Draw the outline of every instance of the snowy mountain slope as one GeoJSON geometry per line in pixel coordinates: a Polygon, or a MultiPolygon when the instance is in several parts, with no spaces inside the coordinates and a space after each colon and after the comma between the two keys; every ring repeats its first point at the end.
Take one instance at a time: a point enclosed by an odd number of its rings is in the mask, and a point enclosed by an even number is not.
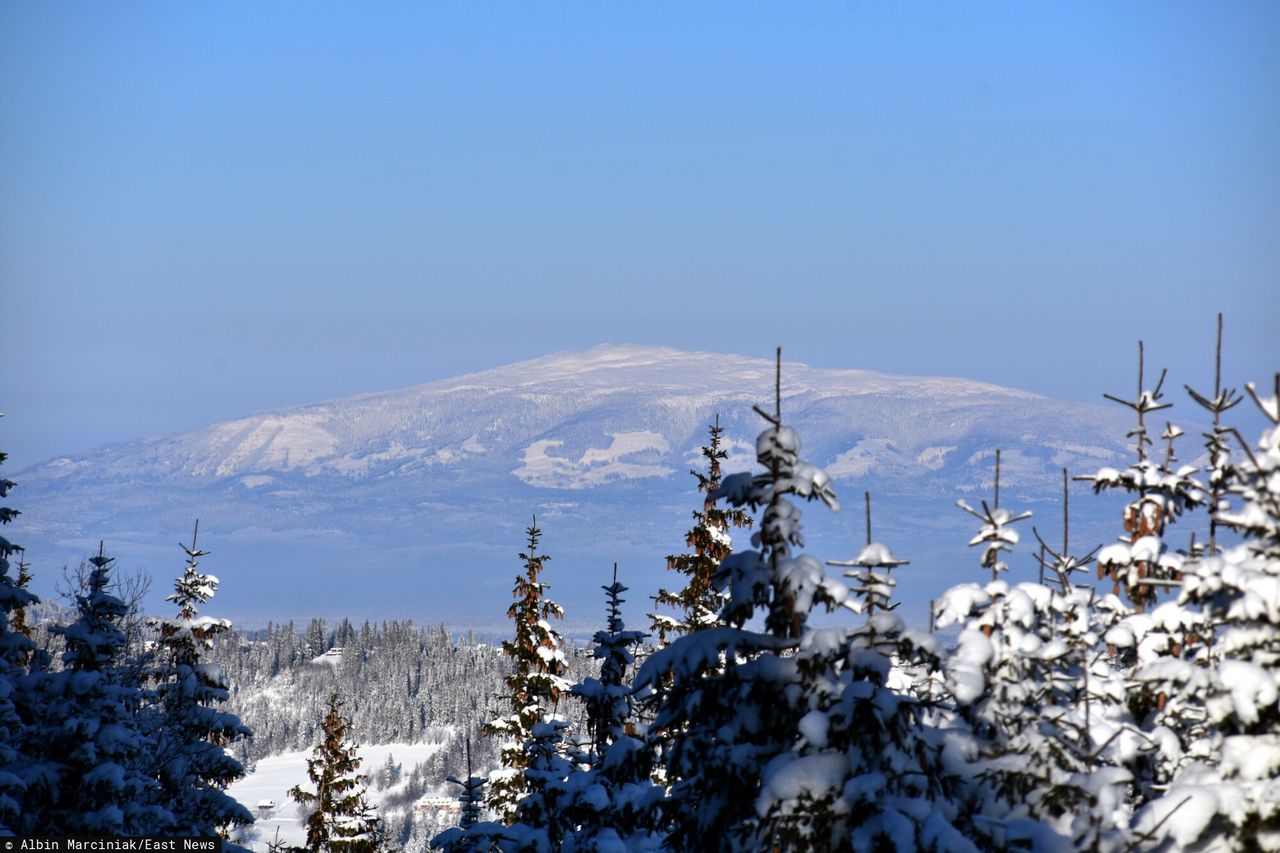
{"type": "MultiPolygon", "coordinates": [[[[91,465],[93,476],[195,477],[210,480],[239,477],[246,488],[270,486],[279,475],[337,476],[355,480],[408,475],[433,468],[516,463],[510,470],[519,479],[549,487],[575,489],[618,479],[669,475],[671,466],[645,462],[696,440],[715,411],[736,423],[748,417],[750,404],[772,397],[772,365],[764,360],[644,347],[601,346],[579,354],[561,354],[421,386],[254,415],[177,436],[104,449],[87,457],[57,459],[34,470],[38,479],[75,479],[91,465]]],[[[830,371],[788,363],[784,372],[784,399],[792,416],[815,422],[823,442],[882,459],[904,460],[909,473],[937,469],[948,445],[979,429],[1010,420],[1058,433],[1049,418],[1111,422],[1115,419],[1061,404],[1033,394],[960,379],[901,377],[854,370],[830,371]]],[[[1097,452],[1107,455],[1119,444],[1111,435],[1097,452]]]]}
{"type": "MultiPolygon", "coordinates": [[[[678,550],[694,499],[689,471],[712,419],[719,414],[732,452],[726,470],[748,467],[760,421],[750,406],[772,403],[773,363],[768,360],[649,347],[604,345],[583,352],[558,354],[425,385],[257,414],[176,436],[107,447],[73,458],[60,458],[21,472],[22,539],[33,559],[74,560],[101,537],[117,552],[164,575],[175,558],[171,546],[198,515],[212,547],[252,566],[252,592],[234,584],[240,566],[218,566],[227,602],[260,614],[342,613],[341,574],[359,567],[372,587],[408,582],[411,597],[396,596],[397,615],[418,615],[409,602],[430,595],[432,615],[476,607],[500,626],[510,572],[530,513],[538,511],[549,552],[574,575],[616,559],[633,562],[637,598],[660,580],[663,555],[678,550]]],[[[824,370],[786,362],[783,371],[783,415],[801,430],[808,458],[827,466],[846,498],[870,488],[882,497],[876,513],[890,531],[915,513],[921,518],[948,513],[955,497],[990,488],[993,449],[1004,449],[1002,487],[1009,496],[1052,500],[1063,465],[1078,470],[1122,460],[1127,420],[1118,412],[963,379],[908,377],[853,370],[824,370]]],[[[831,534],[836,544],[860,526],[848,512],[831,534]]],[[[376,590],[353,601],[376,612],[376,590]]],[[[583,585],[584,603],[593,610],[594,582],[583,585]]],[[[931,526],[958,530],[949,519],[931,526]]]]}

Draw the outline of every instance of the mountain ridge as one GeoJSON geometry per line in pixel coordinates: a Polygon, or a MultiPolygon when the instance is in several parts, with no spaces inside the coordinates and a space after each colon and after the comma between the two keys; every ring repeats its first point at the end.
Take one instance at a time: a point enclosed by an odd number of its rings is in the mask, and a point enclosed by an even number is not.
{"type": "MultiPolygon", "coordinates": [[[[545,398],[524,396],[555,382],[576,384],[584,396],[614,394],[646,385],[677,391],[683,387],[679,382],[637,382],[637,370],[655,367],[669,375],[673,365],[689,370],[698,367],[718,367],[694,396],[688,395],[688,381],[682,384],[686,394],[659,400],[668,404],[707,404],[742,396],[747,382],[761,384],[761,397],[769,396],[774,364],[766,360],[699,352],[687,353],[669,348],[603,344],[580,353],[561,352],[504,366],[392,390],[364,393],[317,402],[265,410],[181,433],[100,446],[77,456],[110,456],[202,436],[223,446],[237,439],[247,442],[256,439],[264,454],[257,457],[258,467],[250,464],[237,468],[203,465],[190,473],[218,476],[260,472],[262,468],[290,469],[333,456],[337,437],[318,428],[320,420],[369,421],[370,406],[424,401],[433,396],[464,393],[494,394],[514,390],[529,402],[546,402],[545,398]],[[602,382],[599,373],[630,371],[628,382],[602,382]],[[739,382],[738,394],[724,388],[729,378],[739,382]],[[727,362],[733,366],[732,375],[723,368],[727,362]]],[[[814,369],[800,363],[784,363],[783,399],[812,401],[855,392],[864,396],[891,392],[903,398],[926,397],[933,391],[1047,401],[1042,395],[961,378],[908,376],[861,370],[814,369]],[[847,382],[843,388],[832,387],[837,379],[847,382]]],[[[55,475],[74,457],[62,456],[26,468],[21,474],[55,475]]],[[[457,443],[460,453],[485,452],[475,434],[457,443]]],[[[384,419],[355,439],[388,432],[384,419]]],[[[242,457],[251,454],[242,446],[242,457]]]]}
{"type": "MultiPolygon", "coordinates": [[[[506,565],[532,512],[555,533],[553,548],[574,587],[597,566],[621,558],[643,567],[632,587],[657,587],[666,555],[681,550],[689,512],[700,503],[687,470],[698,467],[708,424],[717,416],[725,430],[726,472],[754,468],[754,438],[765,425],[751,407],[773,403],[774,362],[768,360],[631,345],[603,345],[581,352],[566,352],[414,386],[265,411],[166,437],[110,445],[18,471],[23,514],[14,537],[36,553],[74,562],[104,537],[117,554],[149,565],[172,561],[172,544],[200,517],[202,534],[239,561],[272,567],[255,582],[328,614],[332,587],[310,589],[316,576],[329,585],[356,566],[382,588],[401,582],[424,592],[434,583],[449,596],[474,597],[462,580],[430,568],[439,559],[474,567],[467,579],[483,585],[487,614],[504,612],[506,565]]],[[[831,370],[783,362],[783,419],[799,428],[807,460],[826,467],[839,491],[877,491],[877,530],[911,540],[919,553],[965,553],[955,497],[982,495],[990,488],[993,451],[1002,447],[1002,493],[1013,499],[1055,500],[1062,466],[1082,470],[1122,460],[1128,423],[1123,413],[960,378],[902,376],[857,370],[831,370]]],[[[805,517],[815,542],[846,551],[846,540],[862,537],[856,512],[830,518],[815,511],[805,517]]]]}

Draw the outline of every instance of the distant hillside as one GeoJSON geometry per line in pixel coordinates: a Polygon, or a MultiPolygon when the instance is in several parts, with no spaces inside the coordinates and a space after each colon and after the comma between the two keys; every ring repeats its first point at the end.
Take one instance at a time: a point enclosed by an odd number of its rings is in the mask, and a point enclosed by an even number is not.
{"type": "MultiPolygon", "coordinates": [[[[719,415],[729,441],[728,471],[751,467],[754,438],[763,425],[750,406],[772,400],[773,363],[764,359],[609,344],[579,353],[564,353],[416,387],[261,413],[179,435],[105,447],[81,456],[58,458],[18,473],[14,500],[24,512],[14,530],[39,572],[37,584],[105,539],[109,552],[152,571],[160,591],[181,565],[175,543],[199,516],[203,541],[215,552],[208,565],[223,578],[219,609],[250,621],[317,613],[428,618],[500,630],[525,526],[534,511],[545,529],[553,596],[568,607],[570,624],[587,631],[596,624],[597,588],[614,560],[620,561],[637,611],[662,579],[665,555],[679,550],[696,499],[691,476],[709,422],[719,415]]],[[[962,379],[897,376],[856,370],[825,370],[785,363],[782,412],[804,437],[806,457],[827,467],[847,505],[874,491],[878,534],[914,559],[915,575],[905,574],[903,593],[918,613],[929,592],[955,579],[956,566],[967,565],[968,523],[952,506],[956,497],[978,495],[991,487],[993,449],[1003,448],[1002,489],[1008,500],[1056,501],[1061,467],[1083,470],[1122,461],[1128,421],[1121,412],[962,379]]],[[[834,558],[846,555],[862,537],[862,512],[810,513],[811,550],[834,558]]]]}

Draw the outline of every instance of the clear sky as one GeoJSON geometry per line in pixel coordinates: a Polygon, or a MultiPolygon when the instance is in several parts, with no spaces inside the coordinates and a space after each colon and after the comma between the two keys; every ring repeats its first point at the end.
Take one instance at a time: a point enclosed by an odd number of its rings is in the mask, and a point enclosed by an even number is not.
{"type": "Polygon", "coordinates": [[[766,356],[780,342],[792,358],[821,366],[974,377],[1074,400],[1130,388],[1134,340],[1145,336],[1153,363],[1170,366],[1175,383],[1210,384],[1213,312],[1227,312],[1227,377],[1236,383],[1280,369],[1280,3],[1269,2],[925,3],[124,3],[0,2],[0,350],[0,446],[12,453],[7,471],[104,442],[181,431],[266,408],[398,387],[565,349],[630,342],[766,356]]]}

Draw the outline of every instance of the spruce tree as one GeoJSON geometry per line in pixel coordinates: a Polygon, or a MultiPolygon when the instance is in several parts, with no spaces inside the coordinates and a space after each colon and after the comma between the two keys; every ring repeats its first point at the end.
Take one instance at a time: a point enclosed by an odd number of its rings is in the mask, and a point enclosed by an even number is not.
{"type": "MultiPolygon", "coordinates": [[[[25,621],[25,608],[38,600],[25,588],[28,578],[21,547],[0,534],[0,833],[15,831],[23,806],[27,760],[20,749],[27,729],[18,709],[23,702],[18,693],[26,688],[28,682],[24,678],[33,647],[25,621]],[[11,559],[15,554],[19,555],[19,573],[16,581],[9,573],[11,559]]],[[[19,511],[0,504],[0,525],[6,525],[19,515],[19,511]]],[[[0,475],[0,500],[17,484],[0,475]]],[[[0,451],[0,465],[8,456],[0,451]]]]}
{"type": "Polygon", "coordinates": [[[399,764],[398,765],[390,751],[376,779],[376,787],[381,789],[390,788],[397,784],[401,778],[402,770],[399,764]]]}
{"type": "Polygon", "coordinates": [[[655,717],[649,731],[663,746],[660,758],[670,790],[663,814],[669,829],[666,844],[674,850],[704,850],[709,842],[725,849],[760,849],[762,825],[757,810],[762,771],[794,744],[803,700],[797,682],[797,651],[812,606],[839,607],[849,596],[844,586],[826,578],[821,564],[811,556],[793,554],[803,543],[798,510],[789,497],[820,501],[838,507],[826,473],[799,458],[799,434],[781,420],[780,349],[773,412],[755,409],[769,424],[757,439],[757,459],[766,471],[758,476],[747,473],[729,475],[711,496],[738,508],[764,509],[752,542],[758,550],[738,550],[724,558],[715,579],[717,589],[728,594],[719,617],[723,624],[682,636],[644,662],[636,686],[647,694],[655,717]],[[744,627],[758,613],[764,617],[764,632],[744,627]]]}
{"type": "MultiPolygon", "coordinates": [[[[1124,705],[1124,672],[1115,668],[1098,645],[1130,612],[1114,595],[1097,597],[1091,589],[1077,586],[1072,579],[1090,564],[1094,555],[1072,556],[1069,537],[1068,474],[1063,470],[1063,539],[1059,549],[1051,548],[1033,527],[1041,546],[1041,566],[1049,583],[1009,583],[1003,580],[954,586],[941,597],[936,607],[936,624],[942,628],[958,622],[962,628],[946,667],[947,686],[956,707],[955,739],[969,741],[967,768],[976,779],[967,792],[971,835],[987,849],[1055,848],[1090,850],[1120,849],[1127,843],[1128,793],[1132,775],[1123,764],[1146,744],[1124,705]]],[[[987,512],[982,533],[972,543],[1001,541],[987,512]]]]}
{"type": "Polygon", "coordinates": [[[1125,534],[1118,543],[1102,549],[1097,556],[1099,578],[1108,577],[1113,581],[1115,594],[1122,592],[1143,612],[1154,604],[1161,589],[1175,586],[1184,556],[1168,546],[1164,540],[1166,526],[1186,511],[1204,503],[1206,498],[1203,488],[1193,477],[1197,469],[1192,466],[1176,466],[1174,442],[1183,432],[1169,422],[1160,436],[1166,443],[1163,459],[1159,459],[1148,418],[1154,413],[1171,407],[1171,403],[1162,402],[1166,372],[1162,371],[1153,389],[1145,386],[1145,351],[1140,340],[1137,391],[1133,400],[1105,394],[1107,399],[1127,407],[1135,413],[1136,424],[1129,434],[1134,440],[1135,461],[1122,471],[1105,466],[1093,474],[1075,478],[1092,482],[1095,493],[1111,490],[1120,490],[1132,496],[1123,513],[1125,534]]]}
{"type": "Polygon", "coordinates": [[[569,724],[563,719],[550,718],[534,723],[522,747],[525,763],[523,773],[525,793],[517,804],[511,828],[519,842],[516,849],[550,853],[562,850],[576,824],[568,778],[577,770],[566,755],[565,734],[569,724]]]}
{"type": "Polygon", "coordinates": [[[850,567],[844,574],[854,581],[847,607],[865,615],[860,626],[806,629],[795,653],[794,687],[801,712],[790,749],[767,764],[755,810],[761,819],[756,835],[758,846],[784,850],[915,850],[975,852],[958,828],[962,817],[955,793],[959,780],[944,767],[941,757],[944,736],[926,716],[929,710],[903,683],[902,666],[930,679],[939,666],[940,647],[931,635],[909,629],[893,612],[894,569],[908,564],[871,538],[870,497],[867,493],[867,542],[854,560],[827,563],[850,567]]]}
{"type": "Polygon", "coordinates": [[[1230,448],[1231,430],[1222,423],[1222,416],[1241,402],[1243,398],[1234,388],[1223,388],[1221,371],[1223,332],[1223,317],[1220,312],[1217,316],[1217,330],[1215,352],[1214,388],[1212,397],[1198,392],[1188,385],[1183,385],[1189,396],[1212,416],[1212,427],[1204,436],[1209,465],[1207,481],[1210,508],[1208,551],[1210,556],[1218,553],[1217,532],[1219,525],[1218,514],[1230,511],[1226,499],[1230,479],[1234,476],[1230,448]]]}
{"type": "Polygon", "coordinates": [[[289,796],[308,810],[306,846],[313,853],[346,851],[350,853],[373,850],[375,846],[371,822],[372,812],[365,799],[366,777],[358,773],[361,762],[356,744],[351,740],[349,720],[343,715],[338,694],[332,693],[322,724],[320,743],[316,745],[307,763],[309,779],[314,790],[307,790],[298,785],[289,790],[289,796]]]}
{"type": "Polygon", "coordinates": [[[1260,395],[1252,384],[1245,387],[1269,424],[1255,447],[1240,441],[1243,458],[1229,468],[1222,485],[1234,504],[1224,499],[1214,505],[1214,521],[1240,533],[1244,541],[1220,554],[1210,553],[1185,564],[1179,607],[1202,618],[1200,632],[1189,655],[1149,662],[1135,673],[1138,681],[1158,684],[1169,691],[1169,700],[1161,711],[1164,722],[1190,741],[1171,781],[1158,796],[1136,813],[1133,824],[1152,850],[1215,849],[1246,851],[1280,849],[1280,694],[1280,528],[1280,376],[1276,374],[1272,396],[1260,395]]]}
{"type": "Polygon", "coordinates": [[[507,612],[515,627],[515,638],[503,642],[503,651],[510,658],[513,671],[506,681],[507,691],[502,698],[509,705],[509,712],[496,717],[484,726],[483,733],[500,739],[501,768],[490,775],[489,806],[501,820],[509,823],[515,820],[515,807],[527,790],[524,772],[529,760],[524,747],[536,725],[547,720],[561,695],[571,685],[563,676],[566,666],[561,635],[551,627],[550,620],[563,618],[563,610],[545,595],[549,585],[539,580],[549,556],[537,552],[542,531],[536,527],[536,516],[527,531],[527,551],[519,553],[525,570],[515,578],[513,600],[507,612]]]}
{"type": "Polygon", "coordinates": [[[154,743],[141,731],[142,711],[152,696],[122,667],[126,636],[120,625],[129,607],[109,590],[113,561],[101,546],[97,555],[89,559],[91,569],[82,592],[76,596],[78,618],[71,624],[53,629],[65,642],[62,670],[31,676],[36,693],[31,713],[35,722],[27,736],[31,754],[39,756],[31,768],[23,822],[24,831],[51,834],[143,835],[163,830],[173,818],[158,798],[158,789],[149,755],[154,743]]]}
{"type": "Polygon", "coordinates": [[[721,561],[732,551],[731,529],[750,527],[751,518],[742,508],[722,508],[712,497],[721,484],[721,462],[728,457],[722,446],[723,429],[718,416],[709,427],[709,441],[700,449],[708,467],[705,474],[697,470],[690,471],[697,481],[697,490],[704,495],[702,510],[693,511],[694,525],[686,535],[686,544],[692,551],[667,557],[668,568],[686,577],[685,587],[676,593],[662,587],[653,598],[656,605],[677,611],[676,615],[654,613],[650,615],[651,625],[660,645],[667,645],[669,636],[683,635],[715,623],[724,604],[724,594],[715,588],[714,577],[721,561]]]}
{"type": "Polygon", "coordinates": [[[979,532],[970,542],[970,546],[984,545],[981,564],[992,573],[992,581],[996,581],[1000,574],[1009,570],[1001,555],[1010,551],[1020,538],[1018,532],[1010,525],[1031,516],[1031,512],[1024,512],[1016,515],[1007,509],[1000,507],[1000,449],[995,452],[994,494],[992,505],[982,500],[982,511],[978,512],[962,499],[956,502],[958,507],[983,522],[979,532]]]}
{"type": "Polygon", "coordinates": [[[592,745],[591,764],[598,764],[611,744],[628,734],[633,727],[631,690],[627,682],[627,675],[634,661],[634,649],[647,635],[644,631],[627,631],[621,615],[622,595],[628,588],[617,581],[617,566],[615,562],[612,583],[602,587],[606,594],[606,628],[594,634],[593,657],[601,662],[599,679],[589,677],[572,687],[571,693],[583,701],[587,714],[587,726],[592,745]]]}
{"type": "Polygon", "coordinates": [[[492,853],[496,850],[508,849],[516,843],[511,829],[499,823],[482,821],[485,803],[484,789],[486,782],[484,778],[474,775],[471,754],[471,743],[468,739],[466,746],[467,777],[465,782],[452,775],[446,780],[461,787],[459,798],[461,808],[459,825],[445,830],[430,840],[430,849],[444,851],[448,853],[492,853]]]}
{"type": "Polygon", "coordinates": [[[154,674],[158,702],[154,753],[162,797],[173,815],[172,833],[188,835],[210,835],[229,827],[252,823],[253,815],[225,792],[227,786],[244,775],[244,768],[226,749],[253,734],[235,715],[217,708],[229,698],[227,682],[219,666],[201,659],[212,647],[216,638],[231,628],[230,621],[200,616],[197,610],[215,594],[219,579],[199,571],[199,559],[209,553],[197,547],[198,520],[190,546],[181,545],[187,559],[186,567],[166,601],[174,602],[178,611],[174,618],[150,620],[159,644],[159,663],[154,674]]]}
{"type": "Polygon", "coordinates": [[[587,754],[576,756],[577,766],[566,779],[563,807],[573,825],[563,849],[568,850],[634,849],[654,848],[659,840],[655,812],[664,792],[651,779],[652,763],[649,751],[637,735],[633,695],[627,676],[635,660],[634,649],[648,634],[626,630],[621,614],[622,594],[628,589],[618,581],[616,563],[612,583],[603,587],[606,594],[606,627],[594,635],[593,656],[601,662],[599,679],[588,677],[571,689],[585,703],[591,746],[587,754]]]}
{"type": "Polygon", "coordinates": [[[448,781],[460,786],[462,790],[459,795],[460,809],[460,827],[465,830],[478,823],[483,815],[484,805],[484,795],[483,791],[485,780],[473,774],[471,755],[471,743],[468,739],[466,747],[467,777],[465,782],[453,776],[448,777],[448,781]]]}

